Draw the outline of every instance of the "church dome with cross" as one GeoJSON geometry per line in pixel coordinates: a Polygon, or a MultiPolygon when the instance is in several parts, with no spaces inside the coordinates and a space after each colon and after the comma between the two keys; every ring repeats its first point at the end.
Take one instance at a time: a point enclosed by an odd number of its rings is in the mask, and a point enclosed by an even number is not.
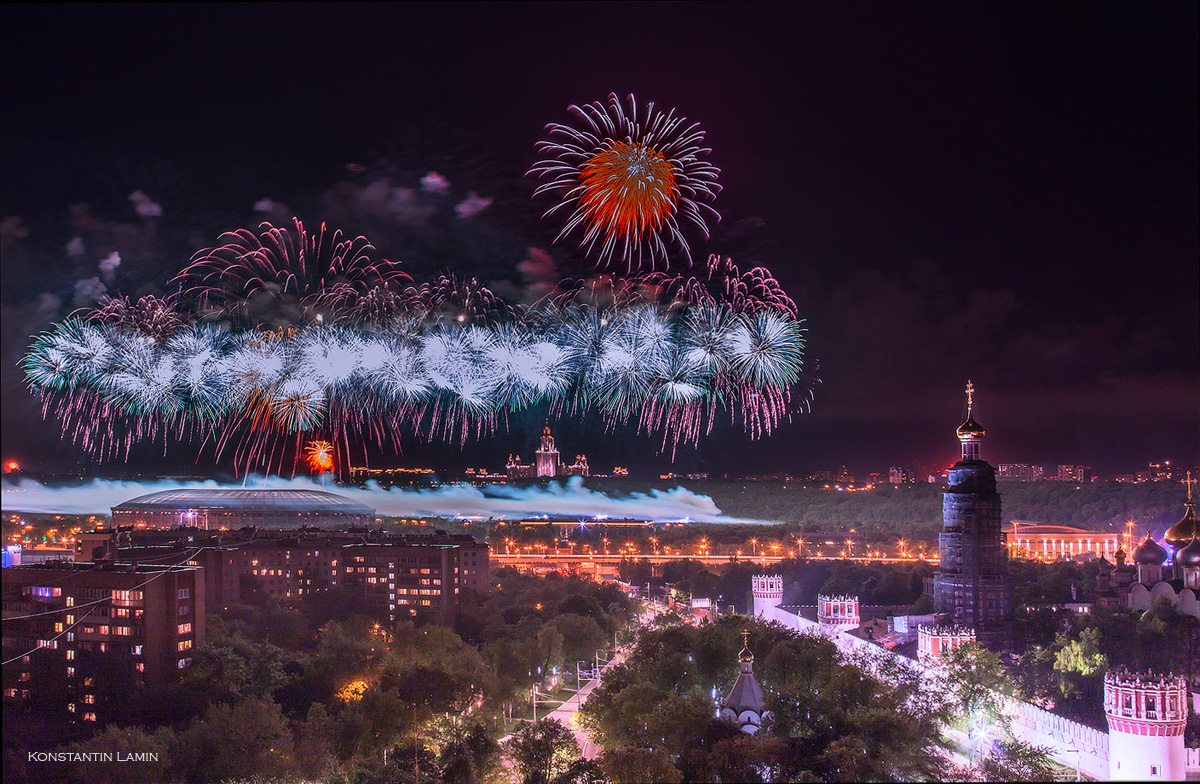
{"type": "Polygon", "coordinates": [[[739,675],[726,699],[722,703],[719,716],[738,725],[743,732],[753,734],[757,732],[764,717],[764,702],[763,693],[753,673],[753,655],[748,646],[749,631],[743,631],[743,646],[739,654],[739,675]]]}

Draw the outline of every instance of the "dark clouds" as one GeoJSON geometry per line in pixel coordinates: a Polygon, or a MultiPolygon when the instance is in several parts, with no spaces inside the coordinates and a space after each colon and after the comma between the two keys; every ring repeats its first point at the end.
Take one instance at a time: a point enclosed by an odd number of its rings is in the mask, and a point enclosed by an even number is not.
{"type": "MultiPolygon", "coordinates": [[[[994,462],[1082,462],[1108,471],[1131,470],[1160,450],[1187,458],[1197,444],[1200,391],[1189,336],[1155,314],[1130,314],[1099,306],[1088,320],[1027,304],[1011,289],[965,288],[932,262],[917,262],[906,270],[859,272],[817,306],[811,347],[822,359],[823,386],[812,417],[813,427],[832,434],[840,427],[869,432],[881,451],[903,461],[936,466],[938,454],[950,460],[956,451],[952,431],[962,413],[964,380],[972,378],[978,390],[978,418],[989,429],[988,452],[994,462]]],[[[831,460],[861,464],[852,451],[831,460]]]]}

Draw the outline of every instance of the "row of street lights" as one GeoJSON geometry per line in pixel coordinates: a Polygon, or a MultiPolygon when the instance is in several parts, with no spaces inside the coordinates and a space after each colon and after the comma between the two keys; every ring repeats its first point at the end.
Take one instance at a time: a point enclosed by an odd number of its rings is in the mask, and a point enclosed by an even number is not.
{"type": "MultiPolygon", "coordinates": [[[[878,547],[867,546],[864,554],[855,554],[853,539],[845,539],[843,548],[836,551],[836,557],[863,560],[876,560],[898,558],[902,560],[927,560],[927,555],[924,546],[920,546],[915,555],[910,549],[904,538],[897,541],[898,556],[888,554],[878,547]]],[[[762,558],[765,564],[767,558],[778,559],[785,556],[795,558],[805,556],[805,538],[794,536],[796,546],[787,550],[779,543],[762,543],[755,538],[749,539],[752,560],[762,558]]],[[[634,541],[626,541],[615,554],[624,556],[672,555],[671,548],[664,546],[660,547],[657,537],[649,537],[650,547],[644,552],[634,541]]],[[[549,555],[553,549],[553,555],[563,555],[558,548],[543,544],[517,546],[513,538],[502,539],[505,555],[539,554],[543,556],[549,555]]],[[[692,555],[705,558],[717,555],[705,536],[694,547],[692,555]]],[[[827,556],[822,544],[810,544],[809,556],[818,558],[833,557],[827,556]]],[[[603,555],[610,555],[609,540],[606,536],[603,541],[603,555]]],[[[584,555],[600,555],[592,552],[590,545],[582,545],[584,555]]],[[[743,549],[736,549],[730,554],[741,558],[744,554],[743,549]]],[[[688,555],[682,547],[673,554],[683,557],[688,555]]],[[[824,546],[836,545],[832,542],[825,542],[824,546]]]]}

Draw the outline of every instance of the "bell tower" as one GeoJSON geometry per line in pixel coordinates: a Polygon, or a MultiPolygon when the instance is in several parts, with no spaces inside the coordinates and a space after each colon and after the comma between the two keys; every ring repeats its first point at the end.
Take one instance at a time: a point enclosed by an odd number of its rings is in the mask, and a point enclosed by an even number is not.
{"type": "Polygon", "coordinates": [[[981,458],[981,444],[986,431],[973,418],[975,388],[969,380],[966,387],[966,417],[955,433],[961,445],[961,459],[949,470],[948,485],[943,498],[943,530],[939,537],[939,570],[934,579],[934,604],[939,624],[973,629],[979,643],[994,648],[1005,648],[1011,641],[1009,620],[1013,612],[1013,593],[1008,571],[1008,553],[1001,524],[1001,498],[996,488],[995,469],[981,458]]]}

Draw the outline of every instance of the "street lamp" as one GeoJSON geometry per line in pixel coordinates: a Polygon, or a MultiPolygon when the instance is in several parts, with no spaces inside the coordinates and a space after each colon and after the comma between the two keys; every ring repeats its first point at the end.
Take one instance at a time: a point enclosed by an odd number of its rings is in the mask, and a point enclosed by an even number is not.
{"type": "Polygon", "coordinates": [[[1081,753],[1081,749],[1073,745],[1064,748],[1064,751],[1071,752],[1075,752],[1076,756],[1076,761],[1075,765],[1076,777],[1077,782],[1081,781],[1080,757],[1081,753]]]}

